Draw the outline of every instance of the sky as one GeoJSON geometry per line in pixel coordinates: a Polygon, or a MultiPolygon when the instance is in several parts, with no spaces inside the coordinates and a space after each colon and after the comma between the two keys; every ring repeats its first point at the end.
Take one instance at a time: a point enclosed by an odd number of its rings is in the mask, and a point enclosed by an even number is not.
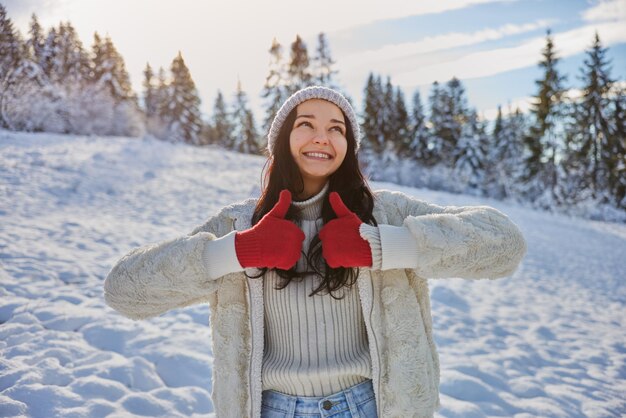
{"type": "Polygon", "coordinates": [[[626,0],[441,0],[435,1],[375,0],[345,1],[319,0],[311,4],[286,0],[263,1],[241,0],[224,1],[98,0],[0,0],[22,34],[26,34],[31,13],[35,13],[44,27],[48,28],[62,21],[71,21],[86,47],[91,47],[94,32],[109,35],[124,58],[135,90],[140,92],[145,64],[168,69],[172,60],[180,50],[199,91],[204,112],[210,115],[218,88],[230,100],[233,96],[239,79],[259,122],[262,118],[263,101],[260,96],[269,67],[269,48],[274,37],[282,44],[285,58],[296,35],[303,37],[311,56],[317,45],[317,34],[325,32],[338,73],[338,83],[361,111],[363,92],[369,71],[390,78],[393,84],[403,89],[409,105],[414,92],[419,91],[425,103],[434,81],[444,83],[454,76],[463,81],[470,105],[486,118],[494,118],[497,106],[528,108],[528,98],[536,93],[535,81],[542,74],[537,66],[548,28],[553,32],[557,54],[562,58],[558,68],[568,76],[567,88],[580,88],[580,66],[597,30],[604,45],[609,47],[613,78],[626,80],[626,0]]]}

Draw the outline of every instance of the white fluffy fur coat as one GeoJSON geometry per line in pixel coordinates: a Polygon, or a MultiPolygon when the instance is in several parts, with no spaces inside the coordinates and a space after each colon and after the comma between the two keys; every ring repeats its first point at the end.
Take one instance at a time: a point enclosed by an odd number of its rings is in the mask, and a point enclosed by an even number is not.
{"type": "MultiPolygon", "coordinates": [[[[374,216],[378,223],[407,227],[418,242],[418,268],[381,271],[362,269],[357,282],[368,333],[374,387],[380,417],[432,417],[439,404],[439,362],[433,337],[430,302],[427,278],[496,278],[512,275],[526,252],[526,243],[518,228],[501,212],[486,206],[458,207],[442,207],[412,198],[402,193],[382,190],[375,192],[374,216]]],[[[202,262],[202,253],[206,242],[233,231],[248,229],[256,200],[250,198],[244,202],[228,206],[186,236],[132,250],[115,264],[104,283],[104,296],[107,304],[129,318],[142,319],[158,315],[172,309],[205,302],[210,304],[214,360],[212,397],[217,417],[259,417],[261,397],[261,366],[263,355],[263,299],[261,279],[247,279],[242,272],[225,275],[215,280],[210,279],[202,262]]]]}

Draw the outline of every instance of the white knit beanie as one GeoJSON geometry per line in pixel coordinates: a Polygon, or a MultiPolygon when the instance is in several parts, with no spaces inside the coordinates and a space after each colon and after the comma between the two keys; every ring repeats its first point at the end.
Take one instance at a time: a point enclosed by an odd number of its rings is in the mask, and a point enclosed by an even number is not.
{"type": "Polygon", "coordinates": [[[286,100],[278,111],[272,122],[268,136],[268,149],[270,156],[274,156],[274,149],[279,132],[289,113],[301,103],[307,100],[314,99],[322,99],[333,103],[339,107],[345,114],[351,126],[355,141],[355,154],[358,150],[360,145],[360,128],[354,111],[352,107],[345,97],[340,93],[327,87],[321,86],[310,86],[302,89],[293,94],[286,100]]]}

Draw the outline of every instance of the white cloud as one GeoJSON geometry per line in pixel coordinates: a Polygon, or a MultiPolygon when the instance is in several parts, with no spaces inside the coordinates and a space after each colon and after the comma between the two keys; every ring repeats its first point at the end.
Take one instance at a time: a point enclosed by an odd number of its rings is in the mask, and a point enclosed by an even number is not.
{"type": "Polygon", "coordinates": [[[280,28],[287,27],[290,34],[296,32],[307,35],[314,35],[321,31],[330,32],[371,23],[375,21],[396,19],[411,16],[432,14],[461,9],[481,4],[511,2],[517,0],[440,0],[436,1],[374,0],[341,1],[331,0],[318,0],[311,6],[300,3],[295,3],[291,0],[272,0],[271,9],[267,14],[268,5],[263,2],[251,2],[242,8],[238,7],[233,8],[238,15],[244,8],[250,17],[257,21],[261,15],[275,32],[280,28]]]}
{"type": "Polygon", "coordinates": [[[582,12],[581,15],[583,19],[588,22],[594,22],[618,20],[626,21],[626,0],[600,0],[596,5],[582,12]]]}
{"type": "Polygon", "coordinates": [[[470,33],[462,33],[458,32],[426,37],[416,42],[410,42],[386,46],[375,50],[371,50],[351,55],[344,58],[347,71],[360,68],[366,68],[381,62],[391,65],[393,60],[405,59],[419,55],[448,49],[474,45],[487,41],[497,40],[508,36],[515,35],[547,27],[555,22],[554,20],[540,20],[535,22],[519,25],[507,24],[497,28],[489,28],[470,33]]]}
{"type": "MultiPolygon", "coordinates": [[[[436,61],[426,62],[420,57],[416,57],[413,69],[393,74],[394,83],[404,86],[413,86],[431,83],[436,80],[445,81],[455,76],[461,79],[467,79],[491,76],[500,73],[534,65],[540,60],[540,53],[545,44],[545,37],[534,37],[517,46],[508,48],[502,48],[465,54],[447,62],[440,62],[436,61]]],[[[625,22],[619,22],[608,22],[595,25],[590,25],[553,35],[557,53],[559,57],[566,57],[582,52],[591,44],[596,29],[604,45],[608,46],[617,43],[626,42],[625,22]]]]}

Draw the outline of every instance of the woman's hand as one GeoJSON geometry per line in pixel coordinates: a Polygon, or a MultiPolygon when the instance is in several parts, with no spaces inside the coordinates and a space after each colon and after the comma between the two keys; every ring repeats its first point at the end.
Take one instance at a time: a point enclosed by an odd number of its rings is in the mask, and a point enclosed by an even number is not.
{"type": "Polygon", "coordinates": [[[359,229],[362,222],[355,213],[351,212],[345,205],[337,192],[331,192],[329,198],[331,206],[338,218],[330,221],[320,230],[319,235],[322,245],[322,253],[327,263],[331,268],[344,267],[368,267],[372,266],[372,255],[369,243],[360,236],[359,229]]]}
{"type": "Polygon", "coordinates": [[[302,245],[305,235],[293,222],[284,219],[291,204],[291,193],[287,190],[282,190],[277,203],[255,226],[247,230],[235,234],[235,248],[238,260],[242,267],[275,268],[287,270],[294,266],[300,257],[302,245]]]}

